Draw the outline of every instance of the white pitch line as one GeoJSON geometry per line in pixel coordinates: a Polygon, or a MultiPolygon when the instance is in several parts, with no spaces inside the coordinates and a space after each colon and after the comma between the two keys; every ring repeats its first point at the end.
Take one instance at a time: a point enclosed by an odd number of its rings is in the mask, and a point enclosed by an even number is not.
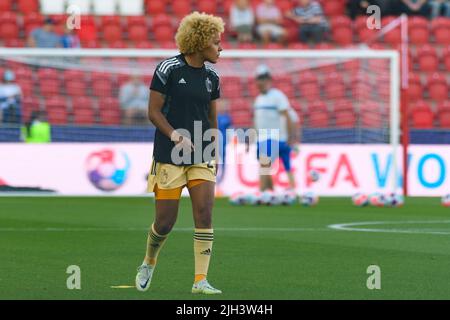
{"type": "Polygon", "coordinates": [[[444,231],[429,231],[417,229],[385,229],[363,228],[355,228],[355,226],[385,225],[394,225],[417,224],[446,224],[450,223],[450,220],[429,220],[425,221],[375,221],[357,222],[336,224],[328,225],[328,228],[335,230],[346,231],[362,232],[381,233],[391,233],[414,234],[423,234],[446,235],[450,235],[450,229],[448,232],[444,231]]]}

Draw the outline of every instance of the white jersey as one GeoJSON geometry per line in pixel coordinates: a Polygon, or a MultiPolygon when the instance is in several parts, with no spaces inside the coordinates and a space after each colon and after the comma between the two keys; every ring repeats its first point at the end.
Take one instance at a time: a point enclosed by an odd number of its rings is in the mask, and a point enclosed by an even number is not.
{"type": "Polygon", "coordinates": [[[261,141],[269,139],[277,139],[281,141],[286,141],[288,137],[287,134],[287,130],[283,130],[283,126],[286,127],[285,121],[286,121],[285,117],[280,112],[290,109],[289,101],[285,94],[276,88],[271,88],[264,94],[259,94],[256,99],[254,105],[254,117],[255,129],[259,130],[258,140],[261,141]],[[278,134],[273,133],[278,131],[278,134]]]}

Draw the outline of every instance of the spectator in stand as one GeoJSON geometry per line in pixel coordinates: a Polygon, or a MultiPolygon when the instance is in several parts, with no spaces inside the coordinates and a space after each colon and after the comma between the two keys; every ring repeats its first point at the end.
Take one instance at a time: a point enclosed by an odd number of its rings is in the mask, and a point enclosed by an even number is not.
{"type": "Polygon", "coordinates": [[[15,81],[15,77],[14,73],[10,70],[5,70],[3,77],[3,81],[0,85],[0,109],[2,112],[2,119],[3,123],[17,124],[21,123],[21,110],[22,92],[20,86],[13,81],[15,81]]]}
{"type": "Polygon", "coordinates": [[[253,11],[250,5],[248,0],[236,0],[231,7],[230,14],[230,18],[231,28],[237,33],[238,41],[243,42],[251,42],[253,37],[253,28],[255,20],[253,11]]]}
{"type": "Polygon", "coordinates": [[[427,17],[430,15],[430,7],[428,1],[429,0],[396,0],[395,9],[395,13],[399,15],[404,13],[408,15],[419,15],[427,17]]]}
{"type": "Polygon", "coordinates": [[[43,27],[34,29],[30,34],[28,41],[28,47],[47,48],[56,48],[61,47],[61,37],[54,32],[54,21],[50,18],[46,18],[43,27]]]}
{"type": "Polygon", "coordinates": [[[431,17],[432,19],[440,16],[449,17],[450,17],[450,0],[431,0],[429,3],[431,10],[431,17]]]}
{"type": "Polygon", "coordinates": [[[321,42],[324,38],[325,33],[328,31],[328,24],[327,20],[324,15],[321,5],[317,1],[305,0],[298,0],[298,5],[290,12],[288,12],[286,16],[299,24],[299,35],[300,41],[305,42],[309,42],[311,41],[315,43],[321,42]]]}
{"type": "Polygon", "coordinates": [[[136,74],[131,77],[130,81],[129,81],[121,86],[119,96],[120,103],[123,113],[123,123],[127,125],[136,124],[147,124],[147,111],[149,96],[149,91],[147,86],[143,82],[139,75],[136,74]]]}
{"type": "Polygon", "coordinates": [[[73,29],[71,29],[66,26],[64,33],[64,34],[61,38],[61,46],[64,48],[79,48],[81,47],[79,38],[73,31],[73,29]]]}
{"type": "Polygon", "coordinates": [[[46,112],[41,111],[33,111],[28,122],[21,129],[21,139],[27,143],[47,143],[51,142],[51,127],[47,120],[46,112]]]}
{"type": "Polygon", "coordinates": [[[281,12],[279,8],[274,4],[274,0],[263,0],[263,2],[258,5],[256,10],[257,32],[263,41],[264,44],[266,44],[273,40],[283,43],[285,42],[287,33],[285,29],[282,27],[283,17],[281,12]]]}
{"type": "Polygon", "coordinates": [[[351,18],[354,19],[359,15],[367,15],[367,8],[372,5],[376,5],[380,8],[382,17],[390,14],[391,10],[391,8],[390,8],[392,0],[349,0],[347,4],[347,5],[349,12],[351,18]]]}

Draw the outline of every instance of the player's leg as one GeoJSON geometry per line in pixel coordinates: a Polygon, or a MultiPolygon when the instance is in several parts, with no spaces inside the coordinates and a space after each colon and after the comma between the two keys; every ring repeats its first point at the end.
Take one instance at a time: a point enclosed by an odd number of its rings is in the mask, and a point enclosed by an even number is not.
{"type": "Polygon", "coordinates": [[[259,161],[260,166],[259,170],[260,182],[260,191],[262,192],[268,190],[273,190],[272,169],[273,160],[272,157],[272,147],[273,141],[270,139],[258,142],[257,147],[257,157],[259,161]]]}
{"type": "Polygon", "coordinates": [[[144,263],[155,267],[158,255],[168,235],[172,229],[176,221],[178,213],[179,201],[181,194],[182,188],[180,187],[172,189],[160,189],[156,185],[155,194],[155,219],[150,229],[147,241],[147,249],[144,261],[144,263]]]}
{"type": "Polygon", "coordinates": [[[204,165],[193,166],[188,172],[188,187],[191,199],[193,211],[193,216],[195,228],[194,239],[194,249],[195,267],[194,284],[192,289],[192,293],[217,294],[222,292],[212,287],[206,280],[213,248],[214,232],[212,226],[212,212],[214,203],[215,189],[215,167],[204,164],[204,165]]]}
{"type": "Polygon", "coordinates": [[[146,291],[150,286],[153,273],[156,266],[158,256],[166,240],[176,221],[178,212],[179,200],[181,193],[182,187],[171,189],[159,189],[157,185],[155,187],[155,208],[156,210],[154,223],[151,226],[148,234],[146,252],[142,265],[138,268],[138,272],[136,276],[136,288],[140,291],[146,291]]]}
{"type": "Polygon", "coordinates": [[[179,201],[182,189],[186,182],[186,178],[182,167],[166,164],[161,164],[154,161],[152,165],[148,179],[148,192],[155,192],[155,219],[149,231],[147,242],[146,253],[143,263],[138,269],[138,273],[136,277],[136,288],[140,291],[145,291],[149,288],[151,280],[157,261],[158,255],[175,223],[177,218],[179,201]]]}
{"type": "Polygon", "coordinates": [[[285,142],[280,142],[280,158],[282,162],[288,177],[289,187],[290,190],[295,190],[295,179],[291,170],[291,163],[290,158],[292,150],[290,146],[285,142]]]}

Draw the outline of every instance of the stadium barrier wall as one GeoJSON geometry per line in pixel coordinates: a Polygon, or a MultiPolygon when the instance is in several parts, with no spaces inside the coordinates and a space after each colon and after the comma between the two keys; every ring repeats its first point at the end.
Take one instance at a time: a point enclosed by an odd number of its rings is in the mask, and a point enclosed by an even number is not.
{"type": "MultiPolygon", "coordinates": [[[[147,175],[151,164],[153,143],[57,143],[37,145],[28,145],[3,142],[0,146],[0,190],[21,191],[31,188],[35,194],[41,189],[51,190],[60,195],[145,195],[147,175]]],[[[393,171],[391,147],[387,145],[324,145],[305,144],[301,146],[301,152],[292,155],[292,165],[300,193],[310,191],[319,195],[330,196],[347,196],[359,192],[390,192],[393,171]],[[320,179],[316,182],[310,182],[308,173],[312,169],[320,173],[320,179]]],[[[409,178],[410,196],[440,196],[450,191],[450,176],[448,172],[450,160],[450,146],[440,145],[411,145],[409,151],[409,178]]],[[[217,185],[218,195],[229,195],[237,191],[250,192],[258,190],[258,166],[253,146],[247,153],[244,145],[230,143],[227,147],[227,164],[223,175],[219,174],[219,180],[217,185]]],[[[280,190],[287,186],[287,177],[281,166],[274,176],[276,188],[280,190]]],[[[397,157],[399,167],[401,157],[397,157]]],[[[402,182],[401,177],[398,182],[400,187],[402,182]]]]}

